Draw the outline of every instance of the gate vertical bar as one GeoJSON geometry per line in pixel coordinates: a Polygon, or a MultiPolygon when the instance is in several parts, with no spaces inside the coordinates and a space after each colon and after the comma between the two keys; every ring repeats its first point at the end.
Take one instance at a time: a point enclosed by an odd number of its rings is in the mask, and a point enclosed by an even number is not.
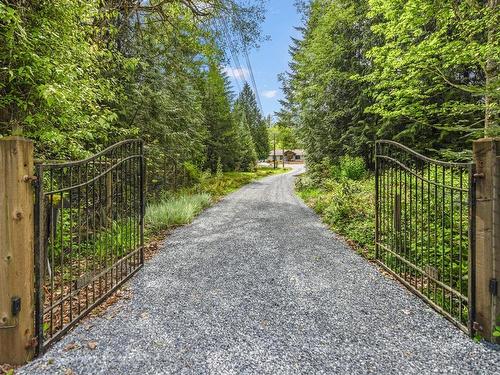
{"type": "Polygon", "coordinates": [[[144,226],[145,204],[146,204],[145,199],[145,189],[146,185],[145,184],[146,166],[144,154],[144,143],[141,139],[140,144],[140,207],[140,249],[141,247],[140,254],[140,261],[142,265],[144,262],[144,226]]]}
{"type": "Polygon", "coordinates": [[[475,176],[476,170],[475,165],[471,165],[468,170],[469,174],[469,185],[468,206],[469,212],[468,219],[469,223],[468,232],[469,243],[468,250],[468,327],[469,333],[472,337],[474,335],[475,307],[476,303],[475,296],[475,290],[476,266],[475,261],[476,253],[475,255],[476,248],[475,244],[476,222],[476,180],[475,176]]]}
{"type": "Polygon", "coordinates": [[[378,145],[376,142],[374,146],[375,147],[375,151],[374,155],[375,159],[374,161],[375,165],[375,258],[378,259],[379,257],[379,224],[380,220],[379,215],[379,174],[378,151],[378,145]]]}
{"type": "Polygon", "coordinates": [[[34,246],[35,268],[35,333],[37,340],[35,354],[38,355],[43,353],[43,293],[44,271],[44,238],[43,234],[44,222],[44,205],[43,182],[43,165],[38,163],[35,167],[35,174],[37,178],[35,189],[34,230],[35,240],[34,246]]]}

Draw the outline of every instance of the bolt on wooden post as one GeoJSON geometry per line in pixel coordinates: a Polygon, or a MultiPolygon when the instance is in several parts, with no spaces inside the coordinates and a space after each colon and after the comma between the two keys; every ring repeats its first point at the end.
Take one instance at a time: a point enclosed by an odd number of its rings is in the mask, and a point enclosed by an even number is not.
{"type": "Polygon", "coordinates": [[[25,363],[33,357],[34,313],[34,228],[33,220],[34,196],[31,181],[33,174],[33,143],[23,138],[17,137],[0,138],[0,363],[8,363],[14,365],[25,363]]]}
{"type": "Polygon", "coordinates": [[[500,279],[500,139],[486,138],[474,141],[473,148],[474,160],[476,164],[475,210],[476,214],[475,231],[475,251],[473,261],[473,287],[475,291],[475,329],[482,337],[489,341],[495,341],[493,334],[497,320],[500,316],[500,301],[498,287],[500,279]]]}

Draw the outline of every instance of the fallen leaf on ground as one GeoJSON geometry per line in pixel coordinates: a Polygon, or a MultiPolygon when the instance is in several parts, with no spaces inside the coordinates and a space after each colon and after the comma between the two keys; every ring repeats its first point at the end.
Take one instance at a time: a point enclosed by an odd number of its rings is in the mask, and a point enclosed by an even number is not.
{"type": "Polygon", "coordinates": [[[69,351],[77,348],[78,347],[76,343],[71,343],[67,345],[63,350],[64,352],[69,351]]]}
{"type": "Polygon", "coordinates": [[[88,348],[92,350],[95,350],[97,346],[97,342],[95,341],[91,341],[87,343],[88,348]]]}

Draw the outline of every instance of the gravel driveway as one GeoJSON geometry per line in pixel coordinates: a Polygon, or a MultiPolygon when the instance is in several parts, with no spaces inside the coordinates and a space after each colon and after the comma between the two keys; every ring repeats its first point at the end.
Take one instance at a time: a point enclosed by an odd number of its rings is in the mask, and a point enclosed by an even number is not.
{"type": "Polygon", "coordinates": [[[475,343],[395,281],[386,278],[373,266],[359,256],[324,226],[316,215],[293,195],[293,175],[301,170],[296,168],[293,173],[269,177],[244,187],[204,213],[190,225],[178,229],[168,238],[163,249],[129,284],[132,296],[111,307],[102,317],[87,319],[44,355],[19,371],[25,374],[179,374],[337,374],[425,374],[429,373],[484,374],[500,374],[500,348],[475,343]],[[95,349],[89,348],[88,342],[95,342],[95,349]]]}

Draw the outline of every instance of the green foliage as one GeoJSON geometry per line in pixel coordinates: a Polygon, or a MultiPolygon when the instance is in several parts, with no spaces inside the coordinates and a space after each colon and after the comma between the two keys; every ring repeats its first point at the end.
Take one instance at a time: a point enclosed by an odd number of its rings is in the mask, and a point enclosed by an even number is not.
{"type": "Polygon", "coordinates": [[[342,156],[339,160],[339,164],[332,168],[333,176],[338,180],[360,180],[364,178],[367,174],[364,160],[360,157],[354,157],[348,155],[342,156]]]}
{"type": "Polygon", "coordinates": [[[363,169],[362,179],[359,175],[353,174],[358,179],[354,180],[349,178],[351,165],[347,165],[346,170],[338,167],[340,178],[334,178],[324,179],[322,184],[318,185],[316,181],[307,174],[301,176],[297,179],[296,188],[298,195],[321,216],[324,222],[337,233],[345,237],[369,258],[374,258],[375,209],[374,181],[363,169]]]}
{"type": "Polygon", "coordinates": [[[305,26],[302,30],[303,40],[294,40],[290,48],[292,59],[289,72],[281,77],[285,96],[278,123],[297,128],[307,155],[308,166],[319,164],[326,157],[333,161],[345,154],[360,155],[368,159],[370,149],[366,146],[374,137],[376,122],[373,115],[364,112],[371,101],[366,91],[367,83],[359,79],[371,71],[371,64],[365,55],[375,42],[367,17],[368,7],[367,1],[338,0],[334,2],[323,0],[316,0],[311,2],[307,9],[305,26]]]}
{"type": "MultiPolygon", "coordinates": [[[[500,325],[495,325],[494,330],[492,334],[493,336],[498,338],[499,336],[500,338],[500,325]]],[[[498,316],[496,321],[498,322],[496,323],[500,323],[500,316],[498,316]]]]}
{"type": "MultiPolygon", "coordinates": [[[[373,48],[369,53],[375,68],[368,78],[373,85],[373,94],[377,101],[368,109],[383,119],[379,134],[388,134],[399,139],[411,141],[427,146],[436,142],[440,144],[454,142],[465,136],[480,136],[485,125],[485,102],[478,97],[490,98],[491,111],[497,113],[490,120],[490,126],[498,126],[499,96],[498,72],[488,72],[488,61],[500,61],[499,28],[499,9],[490,8],[488,3],[442,1],[432,2],[417,0],[406,1],[370,0],[370,16],[374,21],[373,30],[382,40],[381,45],[373,48]],[[488,75],[492,77],[487,84],[488,75]]],[[[461,142],[456,146],[464,146],[461,142]]]]}
{"type": "Polygon", "coordinates": [[[203,173],[197,166],[192,163],[187,161],[183,165],[183,167],[187,174],[188,179],[193,183],[199,183],[203,177],[203,173]]]}
{"type": "Polygon", "coordinates": [[[231,112],[230,93],[230,87],[228,78],[217,65],[211,65],[207,77],[203,104],[206,114],[205,119],[205,123],[209,133],[209,137],[207,141],[206,162],[206,167],[214,173],[220,168],[226,171],[235,169],[238,157],[238,142],[237,125],[233,119],[231,112]]]}
{"type": "MultiPolygon", "coordinates": [[[[246,117],[244,113],[241,113],[239,120],[237,117],[234,121],[238,121],[238,137],[238,162],[236,168],[237,170],[246,171],[254,171],[256,167],[257,154],[255,148],[255,146],[246,117]]],[[[234,112],[238,115],[238,107],[236,107],[234,112]]]]}
{"type": "Polygon", "coordinates": [[[239,96],[236,101],[235,106],[244,118],[250,131],[254,144],[257,157],[260,160],[266,159],[269,154],[269,138],[267,125],[259,108],[258,107],[255,95],[252,90],[249,84],[246,82],[239,96]]]}
{"type": "Polygon", "coordinates": [[[101,145],[108,142],[108,134],[113,131],[117,115],[110,107],[117,99],[119,88],[113,78],[104,75],[104,66],[110,63],[111,50],[95,42],[97,31],[90,25],[98,8],[98,1],[55,0],[38,2],[36,6],[23,2],[18,5],[0,4],[0,135],[16,134],[33,138],[39,153],[50,158],[79,157],[101,145]]]}
{"type": "Polygon", "coordinates": [[[491,136],[499,134],[500,102],[500,81],[498,77],[500,62],[500,13],[497,2],[469,2],[406,0],[313,0],[309,2],[301,2],[305,22],[300,40],[294,39],[290,48],[292,59],[290,71],[280,77],[285,95],[278,117],[280,121],[299,129],[310,167],[326,158],[335,163],[341,155],[361,156],[370,163],[373,140],[381,138],[397,140],[417,150],[447,155],[455,159],[464,157],[464,149],[470,149],[472,140],[485,134],[491,136]]]}
{"type": "Polygon", "coordinates": [[[149,231],[158,231],[166,229],[170,227],[186,224],[192,221],[196,215],[211,204],[211,196],[205,192],[200,194],[175,196],[165,198],[155,203],[148,205],[145,217],[145,225],[149,231]]]}
{"type": "Polygon", "coordinates": [[[274,141],[276,141],[276,148],[283,150],[291,150],[295,149],[299,147],[299,141],[295,129],[288,124],[279,122],[270,129],[270,148],[272,149],[274,146],[274,141]]]}
{"type": "Polygon", "coordinates": [[[238,45],[255,46],[260,39],[260,24],[263,19],[263,1],[208,0],[202,9],[193,1],[171,1],[152,4],[142,1],[139,8],[136,0],[104,1],[55,0],[38,2],[10,1],[0,3],[0,136],[15,134],[29,137],[35,140],[37,159],[78,159],[124,138],[139,137],[145,139],[148,167],[148,185],[156,196],[162,188],[173,189],[196,183],[191,167],[215,169],[219,157],[226,172],[241,166],[240,154],[245,154],[245,169],[252,169],[252,148],[245,135],[246,129],[231,120],[232,96],[227,79],[221,73],[226,45],[221,33],[220,19],[224,18],[224,28],[242,37],[234,41],[238,45]]]}

